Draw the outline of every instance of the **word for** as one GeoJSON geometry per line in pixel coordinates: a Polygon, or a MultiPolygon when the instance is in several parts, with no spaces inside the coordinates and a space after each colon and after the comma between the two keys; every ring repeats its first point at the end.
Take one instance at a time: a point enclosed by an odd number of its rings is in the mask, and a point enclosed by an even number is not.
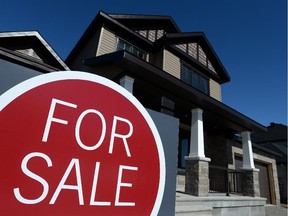
{"type": "MultiPolygon", "coordinates": [[[[99,111],[95,109],[87,109],[80,114],[75,125],[75,138],[79,146],[84,150],[91,151],[98,149],[103,143],[106,133],[107,124],[104,115],[99,111]],[[81,125],[83,120],[89,114],[93,114],[99,117],[101,124],[101,135],[95,144],[89,146],[82,142],[80,132],[81,125]]],[[[13,189],[14,195],[18,201],[24,204],[36,204],[41,202],[46,199],[49,191],[49,183],[42,177],[30,170],[28,166],[29,161],[34,160],[44,160],[49,168],[53,166],[51,158],[47,154],[40,152],[31,152],[24,157],[21,164],[21,169],[24,174],[42,185],[43,189],[42,193],[36,199],[30,199],[24,196],[19,187],[13,189]]],[[[123,165],[120,164],[118,168],[117,181],[113,203],[111,201],[96,201],[96,195],[101,162],[97,161],[95,164],[94,175],[91,187],[89,206],[110,206],[114,204],[114,206],[135,206],[135,202],[120,202],[121,187],[131,188],[134,185],[130,182],[123,182],[122,176],[124,172],[137,171],[139,167],[123,165]]],[[[82,184],[82,179],[80,165],[80,160],[71,156],[71,160],[52,197],[49,202],[49,204],[54,204],[62,190],[73,190],[78,192],[79,205],[84,205],[84,194],[82,184]],[[74,169],[76,174],[76,185],[65,184],[70,174],[74,169]]],[[[112,155],[114,146],[115,138],[122,139],[127,157],[132,157],[127,140],[133,133],[133,124],[127,119],[117,116],[113,116],[113,122],[111,126],[111,133],[108,153],[112,155]],[[117,133],[116,130],[117,126],[120,122],[128,125],[128,133],[124,134],[117,133]]],[[[64,108],[72,108],[76,109],[77,105],[69,102],[53,98],[50,107],[42,139],[42,142],[47,142],[49,137],[51,125],[56,123],[66,125],[68,124],[68,120],[54,117],[55,109],[61,105],[64,108]]],[[[103,178],[105,177],[102,173],[103,178]]]]}

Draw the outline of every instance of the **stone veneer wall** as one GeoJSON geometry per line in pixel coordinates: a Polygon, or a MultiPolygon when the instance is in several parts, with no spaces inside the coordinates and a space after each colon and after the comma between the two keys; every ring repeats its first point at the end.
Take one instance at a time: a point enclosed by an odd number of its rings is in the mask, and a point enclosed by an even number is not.
{"type": "MultiPolygon", "coordinates": [[[[273,181],[272,179],[274,189],[272,190],[275,196],[275,201],[274,201],[276,205],[280,205],[280,193],[279,189],[278,176],[277,169],[276,160],[272,158],[267,155],[260,154],[261,152],[256,151],[257,153],[254,152],[253,156],[254,160],[256,160],[260,162],[262,161],[263,162],[271,164],[272,168],[272,175],[273,181]]],[[[240,147],[232,146],[232,149],[233,163],[228,165],[230,169],[235,169],[235,155],[242,155],[243,157],[243,151],[240,147]]],[[[239,145],[235,144],[238,146],[241,146],[239,145]]]]}
{"type": "Polygon", "coordinates": [[[191,158],[187,157],[186,160],[186,168],[185,193],[195,196],[207,196],[209,192],[209,163],[208,161],[191,158]]]}
{"type": "Polygon", "coordinates": [[[242,192],[244,196],[259,197],[260,197],[259,179],[259,171],[247,170],[243,170],[243,173],[241,181],[241,186],[243,191],[242,192]]]}

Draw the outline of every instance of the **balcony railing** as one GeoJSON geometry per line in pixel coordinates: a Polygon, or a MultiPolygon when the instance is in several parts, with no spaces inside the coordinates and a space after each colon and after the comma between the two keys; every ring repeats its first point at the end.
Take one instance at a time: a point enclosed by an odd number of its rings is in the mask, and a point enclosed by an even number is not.
{"type": "Polygon", "coordinates": [[[242,193],[241,186],[241,181],[242,175],[241,171],[234,170],[230,170],[226,168],[215,166],[209,166],[209,170],[210,188],[210,193],[224,193],[228,196],[232,193],[237,193],[241,194],[242,193]]]}

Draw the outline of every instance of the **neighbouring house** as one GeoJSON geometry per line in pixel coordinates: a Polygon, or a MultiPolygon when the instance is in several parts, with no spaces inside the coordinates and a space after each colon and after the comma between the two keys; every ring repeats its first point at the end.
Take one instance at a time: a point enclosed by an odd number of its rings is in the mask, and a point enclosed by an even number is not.
{"type": "Polygon", "coordinates": [[[188,205],[198,205],[200,201],[210,206],[208,210],[213,211],[213,215],[229,215],[233,209],[238,211],[232,215],[242,215],[243,211],[246,215],[263,215],[265,199],[258,198],[262,195],[267,199],[267,203],[279,205],[280,201],[277,171],[275,156],[275,152],[264,149],[258,149],[252,146],[251,133],[265,133],[268,129],[257,122],[223,103],[222,98],[221,86],[230,81],[230,76],[203,32],[181,32],[171,16],[118,14],[110,14],[100,11],[70,53],[64,63],[43,38],[36,32],[8,32],[0,33],[0,94],[20,82],[31,77],[44,73],[63,70],[72,70],[83,71],[99,75],[118,83],[132,93],[146,108],[178,120],[178,136],[174,137],[178,142],[169,143],[163,142],[164,145],[172,145],[177,149],[175,153],[178,157],[177,188],[194,199],[188,205]],[[243,196],[240,203],[232,197],[206,200],[210,193],[230,193],[243,196]],[[267,167],[267,181],[261,182],[259,178],[263,172],[259,167],[267,167]],[[269,187],[270,194],[264,196],[261,187],[269,187]]]}
{"type": "Polygon", "coordinates": [[[27,79],[44,73],[48,73],[53,71],[57,71],[70,70],[67,66],[56,53],[52,48],[37,31],[26,31],[22,32],[0,32],[0,94],[19,83],[27,79]]]}
{"type": "Polygon", "coordinates": [[[251,137],[252,141],[261,147],[274,152],[276,153],[276,161],[277,165],[278,177],[280,193],[281,203],[283,203],[287,204],[287,126],[282,124],[272,123],[267,127],[267,132],[263,132],[253,133],[251,137]]]}

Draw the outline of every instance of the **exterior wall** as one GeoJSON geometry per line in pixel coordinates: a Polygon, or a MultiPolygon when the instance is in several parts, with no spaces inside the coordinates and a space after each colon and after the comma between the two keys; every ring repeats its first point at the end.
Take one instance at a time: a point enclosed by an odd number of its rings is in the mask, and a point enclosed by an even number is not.
{"type": "Polygon", "coordinates": [[[149,62],[155,66],[162,69],[163,65],[163,52],[161,49],[161,51],[149,55],[149,62]]]}
{"type": "Polygon", "coordinates": [[[71,70],[89,71],[89,67],[87,67],[84,65],[83,64],[83,60],[89,57],[95,57],[96,55],[96,49],[97,49],[100,32],[96,32],[94,36],[89,40],[81,50],[78,55],[73,61],[70,66],[71,70]]]}
{"type": "Polygon", "coordinates": [[[206,55],[201,46],[200,45],[198,49],[199,55],[199,62],[206,66],[207,66],[207,59],[206,55]]]}
{"type": "Polygon", "coordinates": [[[285,164],[277,164],[278,177],[279,187],[280,193],[281,203],[285,203],[286,205],[288,202],[287,195],[287,169],[287,163],[285,164]]]}
{"type": "Polygon", "coordinates": [[[116,35],[111,32],[103,27],[102,26],[101,30],[99,42],[97,51],[96,56],[98,56],[114,52],[116,50],[115,45],[116,47],[116,35]]]}
{"type": "Polygon", "coordinates": [[[37,54],[34,49],[30,48],[26,49],[21,49],[17,50],[17,51],[32,57],[42,62],[44,61],[37,55],[37,54]]]}
{"type": "Polygon", "coordinates": [[[164,35],[165,31],[162,29],[149,29],[145,30],[141,29],[142,30],[136,30],[135,32],[151,41],[154,42],[158,39],[162,37],[164,35]]]}
{"type": "MultiPolygon", "coordinates": [[[[179,58],[170,52],[166,50],[164,50],[163,53],[163,70],[170,74],[179,79],[181,79],[181,63],[180,58],[179,58]]],[[[215,99],[221,102],[222,102],[222,96],[221,85],[215,81],[211,79],[209,81],[210,96],[215,99]]],[[[159,62],[158,65],[155,66],[159,66],[159,62]]]]}
{"type": "Polygon", "coordinates": [[[43,74],[41,72],[37,71],[12,63],[11,62],[0,59],[0,95],[9,89],[16,85],[25,80],[41,74],[43,74]]]}
{"type": "Polygon", "coordinates": [[[208,136],[205,132],[205,138],[204,136],[205,144],[205,156],[211,159],[210,165],[223,167],[227,168],[228,160],[228,144],[226,144],[230,141],[226,139],[224,135],[220,135],[208,136]]]}
{"type": "Polygon", "coordinates": [[[215,99],[221,102],[222,102],[222,96],[221,85],[215,81],[211,79],[209,81],[210,92],[210,96],[215,99]]]}
{"type": "Polygon", "coordinates": [[[204,51],[201,46],[197,43],[189,43],[187,44],[180,44],[176,45],[176,47],[190,56],[200,63],[204,66],[211,70],[213,73],[217,73],[209,60],[206,55],[204,51]]]}
{"type": "Polygon", "coordinates": [[[181,68],[181,64],[180,59],[170,52],[166,50],[164,50],[163,63],[163,70],[179,79],[181,78],[180,75],[181,68]]]}
{"type": "MultiPolygon", "coordinates": [[[[271,173],[270,185],[272,202],[273,204],[280,205],[280,196],[278,180],[277,167],[275,159],[270,158],[262,155],[256,154],[254,152],[253,156],[254,160],[268,164],[271,166],[271,170],[270,175],[271,173]]],[[[234,146],[232,146],[233,162],[232,166],[230,163],[229,168],[231,169],[235,169],[235,156],[236,154],[244,156],[243,155],[243,150],[234,146]]]]}
{"type": "MultiPolygon", "coordinates": [[[[102,26],[100,34],[98,47],[97,49],[96,56],[99,56],[114,52],[116,51],[117,39],[117,35],[116,35],[107,29],[106,29],[103,27],[102,26]]],[[[150,55],[149,57],[149,52],[146,56],[146,61],[149,61],[150,55]]],[[[133,42],[126,41],[132,44],[133,46],[133,42]]]]}

